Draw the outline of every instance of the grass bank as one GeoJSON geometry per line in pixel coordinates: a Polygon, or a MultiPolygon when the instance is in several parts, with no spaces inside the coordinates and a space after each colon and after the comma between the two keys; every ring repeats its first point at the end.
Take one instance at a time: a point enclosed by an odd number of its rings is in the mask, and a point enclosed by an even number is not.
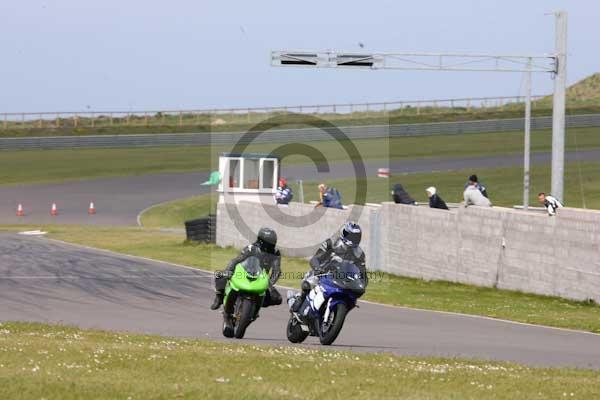
{"type": "Polygon", "coordinates": [[[206,195],[201,195],[188,198],[171,201],[157,205],[143,212],[140,219],[143,226],[150,227],[183,228],[186,221],[202,217],[214,212],[216,208],[217,196],[216,192],[206,195]]]}
{"type": "MultiPolygon", "coordinates": [[[[184,147],[121,148],[103,149],[25,150],[0,152],[0,185],[58,182],[111,177],[181,172],[206,172],[216,169],[219,153],[231,150],[232,146],[190,146],[184,147]]],[[[518,132],[489,133],[411,137],[402,137],[390,139],[369,139],[352,141],[363,160],[411,159],[424,158],[445,158],[499,155],[521,153],[523,149],[523,134],[518,132]]],[[[568,151],[600,148],[600,128],[578,128],[568,130],[566,147],[568,151]]],[[[333,141],[307,143],[318,149],[329,162],[346,162],[350,160],[340,144],[333,141]]],[[[551,132],[546,129],[532,132],[532,152],[545,152],[551,150],[551,132]]],[[[276,152],[280,144],[250,145],[247,150],[253,152],[276,152]]],[[[308,158],[296,155],[285,158],[283,162],[287,164],[309,163],[308,158]]]]}
{"type": "Polygon", "coordinates": [[[400,357],[384,354],[361,354],[307,349],[302,347],[270,347],[108,332],[38,324],[16,323],[1,323],[0,328],[0,397],[6,399],[143,399],[176,398],[188,399],[209,398],[277,399],[281,398],[306,399],[321,397],[332,399],[360,398],[365,400],[401,398],[420,399],[512,399],[516,398],[565,399],[587,399],[600,397],[600,375],[595,371],[567,369],[536,369],[508,363],[467,361],[454,359],[400,357]]]}
{"type": "MultiPolygon", "coordinates": [[[[4,121],[0,126],[0,136],[9,137],[20,137],[66,135],[73,136],[96,135],[131,134],[179,133],[190,132],[233,132],[246,131],[257,124],[272,121],[275,117],[280,127],[288,128],[303,127],[307,124],[323,125],[330,123],[340,126],[360,126],[380,124],[406,124],[520,118],[524,117],[524,103],[508,104],[500,106],[470,107],[466,102],[461,106],[440,106],[434,103],[420,104],[388,105],[388,110],[359,109],[349,113],[349,107],[342,107],[339,112],[320,112],[307,114],[282,111],[239,113],[228,112],[210,113],[148,113],[144,115],[135,115],[123,113],[109,113],[92,118],[88,115],[68,116],[53,115],[48,119],[19,119],[18,115],[11,120],[4,121]]],[[[568,100],[566,113],[570,115],[599,113],[600,109],[597,98],[568,100]]],[[[533,103],[532,115],[536,117],[552,115],[552,101],[547,98],[533,103]]]]}
{"type": "MultiPolygon", "coordinates": [[[[426,281],[381,273],[372,275],[367,293],[363,299],[387,304],[432,310],[456,312],[551,326],[583,330],[600,333],[600,305],[571,301],[555,297],[541,296],[517,292],[472,286],[440,281],[426,281]]],[[[43,229],[50,231],[50,237],[68,242],[195,267],[207,270],[222,269],[230,259],[234,257],[238,251],[231,248],[221,248],[211,245],[203,245],[184,243],[184,236],[147,228],[83,227],[71,226],[48,226],[43,229]]],[[[298,288],[302,274],[308,269],[306,260],[294,258],[284,258],[282,263],[283,275],[279,282],[281,285],[298,288]]],[[[3,226],[0,230],[22,230],[26,228],[3,226]]]]}

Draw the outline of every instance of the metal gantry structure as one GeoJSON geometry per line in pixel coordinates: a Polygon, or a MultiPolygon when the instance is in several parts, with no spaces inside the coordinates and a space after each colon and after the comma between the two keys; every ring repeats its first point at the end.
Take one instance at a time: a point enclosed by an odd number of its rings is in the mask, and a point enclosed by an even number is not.
{"type": "Polygon", "coordinates": [[[273,66],[315,67],[324,68],[374,69],[440,71],[473,71],[496,72],[555,72],[554,54],[529,55],[504,55],[482,54],[406,52],[402,53],[349,53],[330,50],[320,51],[299,51],[273,51],[271,59],[273,66]],[[529,64],[530,59],[537,62],[529,64]]]}
{"type": "Polygon", "coordinates": [[[295,50],[273,51],[271,55],[271,66],[283,67],[332,68],[386,70],[488,72],[518,72],[526,74],[525,138],[523,207],[527,208],[529,200],[530,139],[531,109],[531,73],[547,73],[554,77],[552,138],[552,168],[551,191],[554,196],[563,201],[565,114],[567,12],[556,12],[556,45],[555,52],[550,54],[524,55],[511,55],[451,53],[389,52],[391,53],[342,52],[331,50],[295,50]]]}

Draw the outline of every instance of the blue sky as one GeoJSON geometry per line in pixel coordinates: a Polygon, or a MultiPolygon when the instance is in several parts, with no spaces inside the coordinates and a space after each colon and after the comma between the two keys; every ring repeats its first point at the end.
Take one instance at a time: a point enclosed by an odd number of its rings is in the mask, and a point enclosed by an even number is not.
{"type": "MultiPolygon", "coordinates": [[[[0,2],[0,48],[2,52],[0,111],[110,110],[234,107],[490,96],[520,94],[522,74],[484,73],[318,70],[270,67],[269,52],[276,49],[309,48],[359,51],[358,43],[363,42],[367,51],[449,51],[505,53],[552,53],[554,46],[554,18],[543,14],[560,9],[569,11],[568,64],[568,82],[572,83],[600,69],[598,46],[600,40],[600,2],[590,0],[500,1],[353,1],[234,1],[44,0],[7,1],[0,2]]],[[[534,93],[550,93],[553,84],[547,75],[534,77],[534,93]]]]}

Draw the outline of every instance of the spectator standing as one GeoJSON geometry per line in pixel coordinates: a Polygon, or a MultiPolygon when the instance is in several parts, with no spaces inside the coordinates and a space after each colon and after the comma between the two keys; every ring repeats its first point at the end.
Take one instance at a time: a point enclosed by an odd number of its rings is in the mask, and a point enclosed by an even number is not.
{"type": "Polygon", "coordinates": [[[415,205],[416,203],[415,201],[408,193],[403,187],[400,183],[394,185],[392,193],[393,198],[394,202],[398,204],[415,205]]]}
{"type": "Polygon", "coordinates": [[[464,199],[464,206],[467,207],[473,205],[483,207],[491,207],[492,205],[489,199],[484,196],[480,190],[476,181],[471,181],[464,191],[463,195],[464,199]]]}
{"type": "Polygon", "coordinates": [[[284,178],[280,178],[278,187],[275,195],[275,199],[277,204],[284,205],[288,205],[291,201],[293,197],[293,192],[291,188],[287,184],[287,180],[284,178]]]}
{"type": "Polygon", "coordinates": [[[475,184],[475,185],[480,192],[481,192],[484,197],[488,198],[488,195],[486,187],[480,183],[479,184],[478,178],[476,174],[472,174],[474,175],[469,176],[467,183],[465,183],[464,188],[464,190],[466,190],[468,186],[475,184]]]}
{"type": "Polygon", "coordinates": [[[435,187],[432,186],[426,189],[426,193],[429,199],[429,207],[439,209],[448,210],[448,208],[445,202],[437,193],[437,191],[435,187]]]}
{"type": "Polygon", "coordinates": [[[563,207],[563,205],[558,199],[551,195],[547,195],[542,192],[538,194],[538,200],[547,210],[549,216],[553,216],[556,215],[556,210],[563,207]]]}

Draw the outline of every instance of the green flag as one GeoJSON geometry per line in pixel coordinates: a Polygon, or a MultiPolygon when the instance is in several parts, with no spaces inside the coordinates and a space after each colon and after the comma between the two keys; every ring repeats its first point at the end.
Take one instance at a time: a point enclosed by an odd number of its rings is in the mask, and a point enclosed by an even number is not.
{"type": "Polygon", "coordinates": [[[208,180],[201,184],[204,185],[218,185],[221,181],[221,174],[218,172],[220,171],[215,171],[211,173],[208,180]]]}

